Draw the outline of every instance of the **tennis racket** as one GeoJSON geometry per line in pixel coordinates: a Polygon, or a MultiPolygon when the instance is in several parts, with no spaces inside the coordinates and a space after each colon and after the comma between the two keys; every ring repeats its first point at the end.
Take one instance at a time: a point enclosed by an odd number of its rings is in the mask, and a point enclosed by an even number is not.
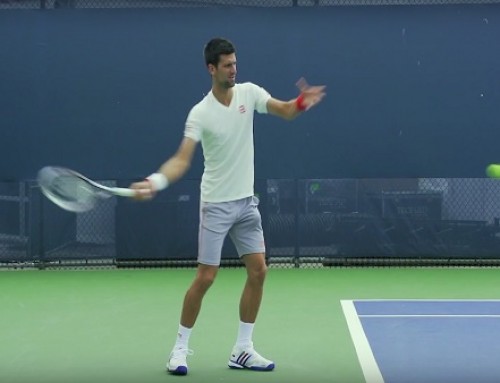
{"type": "Polygon", "coordinates": [[[108,187],[94,181],[77,172],[66,168],[60,167],[47,166],[38,171],[37,180],[43,194],[54,203],[63,209],[73,212],[84,212],[90,210],[95,207],[99,200],[107,199],[113,196],[128,197],[132,197],[137,193],[133,190],[128,188],[108,187]]]}

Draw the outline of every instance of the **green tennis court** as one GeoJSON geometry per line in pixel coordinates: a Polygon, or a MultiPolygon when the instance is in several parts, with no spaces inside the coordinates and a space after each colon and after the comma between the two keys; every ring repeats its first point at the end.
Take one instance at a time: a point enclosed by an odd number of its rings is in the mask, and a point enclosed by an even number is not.
{"type": "Polygon", "coordinates": [[[245,275],[244,269],[222,269],[208,295],[191,339],[191,346],[195,353],[189,360],[191,372],[185,377],[169,376],[163,368],[174,340],[183,295],[194,273],[194,269],[170,269],[6,271],[0,273],[0,381],[12,383],[39,382],[161,382],[177,380],[188,382],[365,382],[341,307],[340,299],[494,299],[500,295],[500,270],[493,268],[345,268],[319,269],[270,269],[262,308],[253,340],[260,351],[276,361],[276,371],[266,373],[230,370],[226,364],[237,330],[237,305],[245,275]]]}

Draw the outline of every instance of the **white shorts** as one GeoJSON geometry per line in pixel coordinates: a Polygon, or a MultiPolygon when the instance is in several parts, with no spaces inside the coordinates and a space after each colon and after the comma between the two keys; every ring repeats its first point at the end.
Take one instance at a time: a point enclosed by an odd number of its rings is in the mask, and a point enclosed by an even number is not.
{"type": "Polygon", "coordinates": [[[265,253],[265,248],[264,239],[260,213],[258,209],[259,201],[257,197],[253,196],[234,201],[217,203],[200,202],[200,218],[198,252],[198,263],[216,266],[220,265],[222,247],[228,232],[235,246],[240,258],[246,254],[259,253],[265,253]]]}

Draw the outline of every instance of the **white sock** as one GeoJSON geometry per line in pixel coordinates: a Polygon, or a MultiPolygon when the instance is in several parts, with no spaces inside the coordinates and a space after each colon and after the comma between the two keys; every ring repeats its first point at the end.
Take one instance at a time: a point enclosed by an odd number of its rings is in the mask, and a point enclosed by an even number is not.
{"type": "Polygon", "coordinates": [[[252,344],[252,336],[254,327],[254,323],[247,323],[240,321],[237,340],[236,343],[239,346],[248,346],[252,344]]]}
{"type": "Polygon", "coordinates": [[[188,346],[189,338],[191,334],[192,328],[183,327],[180,323],[179,326],[176,341],[174,348],[188,348],[188,346]]]}

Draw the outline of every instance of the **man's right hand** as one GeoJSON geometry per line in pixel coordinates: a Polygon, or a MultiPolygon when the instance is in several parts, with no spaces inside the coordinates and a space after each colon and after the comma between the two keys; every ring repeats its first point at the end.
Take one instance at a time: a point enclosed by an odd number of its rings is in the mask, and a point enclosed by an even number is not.
{"type": "Polygon", "coordinates": [[[130,187],[132,189],[136,192],[134,197],[133,198],[140,201],[144,201],[151,200],[156,194],[156,193],[152,188],[151,182],[147,180],[143,180],[143,181],[136,182],[131,184],[130,187]]]}

